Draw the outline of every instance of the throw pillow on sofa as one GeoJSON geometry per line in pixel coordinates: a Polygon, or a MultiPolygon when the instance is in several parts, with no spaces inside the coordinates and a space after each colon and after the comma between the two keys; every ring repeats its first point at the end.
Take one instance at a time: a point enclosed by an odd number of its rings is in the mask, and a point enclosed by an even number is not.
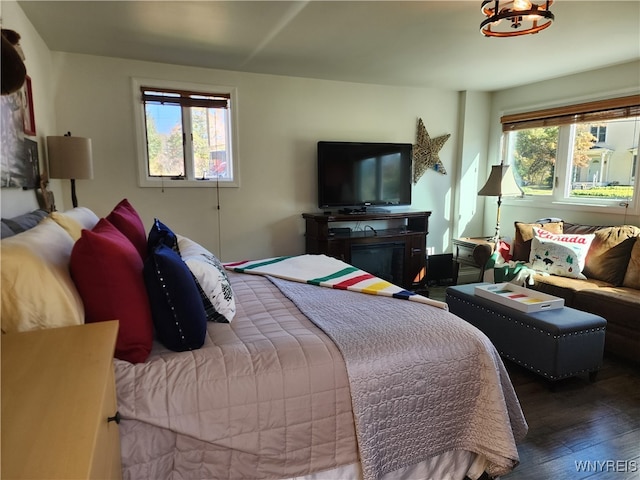
{"type": "Polygon", "coordinates": [[[174,351],[183,351],[197,349],[203,345],[206,334],[207,319],[196,283],[188,267],[177,253],[165,244],[159,243],[148,256],[144,263],[144,279],[150,301],[153,321],[159,340],[168,348],[174,351]]]}
{"type": "Polygon", "coordinates": [[[583,235],[555,234],[541,228],[534,228],[530,256],[531,269],[565,277],[585,279],[586,277],[581,273],[584,266],[585,260],[594,236],[593,234],[583,235]]]}
{"type": "Polygon", "coordinates": [[[629,262],[622,285],[624,287],[636,289],[640,289],[640,236],[635,239],[635,241],[631,253],[629,262]]]}
{"type": "Polygon", "coordinates": [[[536,228],[540,228],[556,234],[563,233],[563,224],[562,220],[557,222],[539,223],[529,223],[515,222],[515,236],[513,242],[512,256],[511,260],[528,262],[530,258],[530,255],[532,240],[534,236],[533,229],[536,228]]]}
{"type": "Polygon", "coordinates": [[[101,219],[92,230],[83,230],[81,238],[76,242],[71,255],[70,268],[73,279],[84,303],[87,322],[119,320],[119,328],[115,356],[120,359],[135,363],[145,362],[150,352],[153,340],[153,326],[149,301],[143,278],[143,262],[137,250],[125,236],[106,219],[101,219]]]}
{"type": "Polygon", "coordinates": [[[632,249],[640,232],[640,228],[630,225],[598,228],[594,233],[595,236],[588,253],[583,271],[586,277],[603,281],[615,286],[622,285],[632,249]]]}

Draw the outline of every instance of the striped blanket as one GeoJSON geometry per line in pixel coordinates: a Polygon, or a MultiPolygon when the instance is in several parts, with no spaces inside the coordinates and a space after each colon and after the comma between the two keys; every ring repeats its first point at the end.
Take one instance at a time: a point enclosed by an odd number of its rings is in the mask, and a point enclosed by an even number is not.
{"type": "Polygon", "coordinates": [[[287,280],[331,288],[358,292],[375,295],[386,296],[428,304],[448,311],[447,303],[434,300],[404,289],[389,282],[332,257],[306,254],[307,255],[277,257],[259,260],[224,263],[226,269],[237,272],[270,276],[287,280]]]}

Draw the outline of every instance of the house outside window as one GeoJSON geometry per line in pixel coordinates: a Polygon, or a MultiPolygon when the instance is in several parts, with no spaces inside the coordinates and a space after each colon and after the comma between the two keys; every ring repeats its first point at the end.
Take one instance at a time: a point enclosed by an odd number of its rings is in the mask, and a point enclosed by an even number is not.
{"type": "Polygon", "coordinates": [[[606,139],[606,125],[598,124],[599,125],[594,125],[590,126],[590,132],[592,136],[596,139],[595,141],[599,143],[604,143],[606,139]]]}
{"type": "Polygon", "coordinates": [[[624,98],[502,117],[505,162],[513,165],[516,179],[527,197],[550,203],[583,204],[604,207],[638,206],[638,187],[635,181],[638,165],[634,157],[638,149],[640,133],[640,96],[624,97],[624,98]]]}
{"type": "Polygon", "coordinates": [[[141,186],[170,187],[198,187],[209,186],[214,182],[216,186],[238,186],[238,173],[235,125],[235,88],[182,84],[153,80],[134,79],[133,86],[137,115],[139,163],[139,182],[141,186]]]}

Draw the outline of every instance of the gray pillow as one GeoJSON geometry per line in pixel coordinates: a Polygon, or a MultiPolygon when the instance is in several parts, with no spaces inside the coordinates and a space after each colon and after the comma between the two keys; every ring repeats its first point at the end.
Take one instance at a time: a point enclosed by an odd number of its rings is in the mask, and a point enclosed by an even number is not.
{"type": "Polygon", "coordinates": [[[21,233],[34,227],[43,219],[48,216],[48,212],[45,210],[39,209],[32,212],[17,216],[10,219],[2,219],[2,238],[5,238],[5,226],[9,228],[14,234],[21,233]]]}

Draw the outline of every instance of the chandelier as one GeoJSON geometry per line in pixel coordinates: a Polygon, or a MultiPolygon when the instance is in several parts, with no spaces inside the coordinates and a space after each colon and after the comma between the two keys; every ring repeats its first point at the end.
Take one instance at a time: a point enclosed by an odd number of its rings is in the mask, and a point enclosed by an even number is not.
{"type": "Polygon", "coordinates": [[[480,24],[481,34],[490,37],[510,37],[537,33],[549,27],[554,20],[554,16],[549,7],[553,4],[553,0],[540,1],[518,0],[483,0],[481,8],[482,12],[487,18],[480,24]]]}

